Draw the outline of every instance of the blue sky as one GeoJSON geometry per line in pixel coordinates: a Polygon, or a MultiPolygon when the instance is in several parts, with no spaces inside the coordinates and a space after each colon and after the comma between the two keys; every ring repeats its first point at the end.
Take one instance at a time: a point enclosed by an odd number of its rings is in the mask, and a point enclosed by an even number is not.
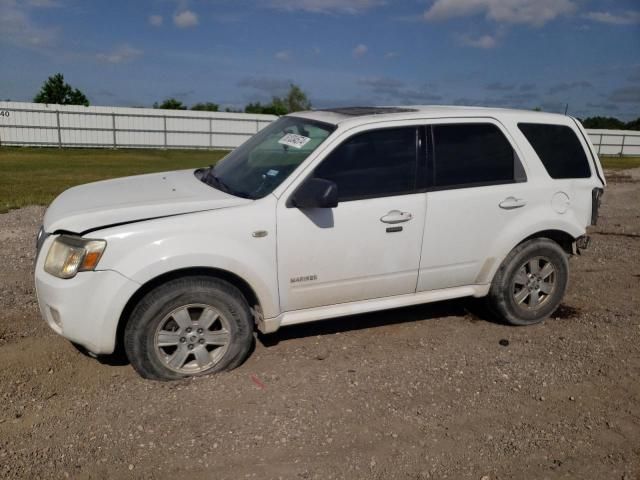
{"type": "Polygon", "coordinates": [[[93,105],[148,106],[167,97],[176,97],[189,105],[204,100],[235,107],[283,93],[291,81],[301,85],[316,107],[362,104],[463,104],[540,108],[549,111],[563,111],[567,102],[571,113],[579,116],[610,115],[625,119],[640,117],[640,0],[127,0],[0,0],[0,61],[4,69],[0,81],[0,98],[29,102],[47,76],[61,71],[68,82],[85,92],[93,105]]]}

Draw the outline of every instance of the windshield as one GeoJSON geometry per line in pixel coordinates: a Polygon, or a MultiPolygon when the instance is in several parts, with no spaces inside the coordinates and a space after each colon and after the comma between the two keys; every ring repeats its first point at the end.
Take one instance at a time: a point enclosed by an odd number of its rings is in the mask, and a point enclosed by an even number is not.
{"type": "Polygon", "coordinates": [[[335,126],[302,118],[290,117],[281,117],[262,130],[227,156],[213,167],[209,168],[202,177],[202,181],[231,194],[253,199],[261,198],[269,194],[289,176],[333,131],[335,126]]]}

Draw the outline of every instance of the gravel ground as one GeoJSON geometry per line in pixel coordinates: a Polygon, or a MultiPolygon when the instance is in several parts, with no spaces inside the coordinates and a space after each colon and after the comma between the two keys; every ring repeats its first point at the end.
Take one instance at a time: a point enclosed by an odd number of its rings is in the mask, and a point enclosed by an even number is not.
{"type": "Polygon", "coordinates": [[[83,355],[47,328],[38,315],[32,280],[34,239],[44,208],[30,207],[0,215],[1,252],[0,313],[0,478],[163,478],[187,475],[191,478],[376,479],[468,478],[472,479],[553,478],[640,479],[640,170],[611,174],[600,223],[593,231],[593,245],[583,256],[573,259],[570,289],[564,303],[552,318],[534,327],[516,328],[490,323],[468,312],[463,301],[441,303],[293,327],[259,338],[253,355],[237,371],[170,384],[141,380],[121,358],[93,359],[83,355]]]}

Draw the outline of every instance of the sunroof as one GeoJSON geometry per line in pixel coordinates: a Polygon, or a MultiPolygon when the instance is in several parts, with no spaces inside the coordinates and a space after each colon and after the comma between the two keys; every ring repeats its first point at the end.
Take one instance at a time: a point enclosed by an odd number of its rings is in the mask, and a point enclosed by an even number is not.
{"type": "Polygon", "coordinates": [[[363,107],[353,106],[355,107],[332,108],[319,110],[322,111],[333,112],[335,113],[352,116],[358,116],[382,114],[397,113],[415,112],[418,110],[410,108],[388,107],[363,107]]]}

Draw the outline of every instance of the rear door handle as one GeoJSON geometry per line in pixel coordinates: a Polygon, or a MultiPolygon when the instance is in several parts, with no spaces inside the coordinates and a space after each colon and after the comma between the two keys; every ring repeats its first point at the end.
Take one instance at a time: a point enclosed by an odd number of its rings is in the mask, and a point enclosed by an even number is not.
{"type": "Polygon", "coordinates": [[[412,214],[408,212],[404,212],[397,210],[392,210],[382,217],[380,219],[381,222],[389,224],[394,224],[406,222],[412,219],[412,214]]]}
{"type": "Polygon", "coordinates": [[[511,196],[504,199],[504,200],[499,203],[499,207],[503,209],[509,210],[523,207],[528,203],[523,199],[511,196]]]}

